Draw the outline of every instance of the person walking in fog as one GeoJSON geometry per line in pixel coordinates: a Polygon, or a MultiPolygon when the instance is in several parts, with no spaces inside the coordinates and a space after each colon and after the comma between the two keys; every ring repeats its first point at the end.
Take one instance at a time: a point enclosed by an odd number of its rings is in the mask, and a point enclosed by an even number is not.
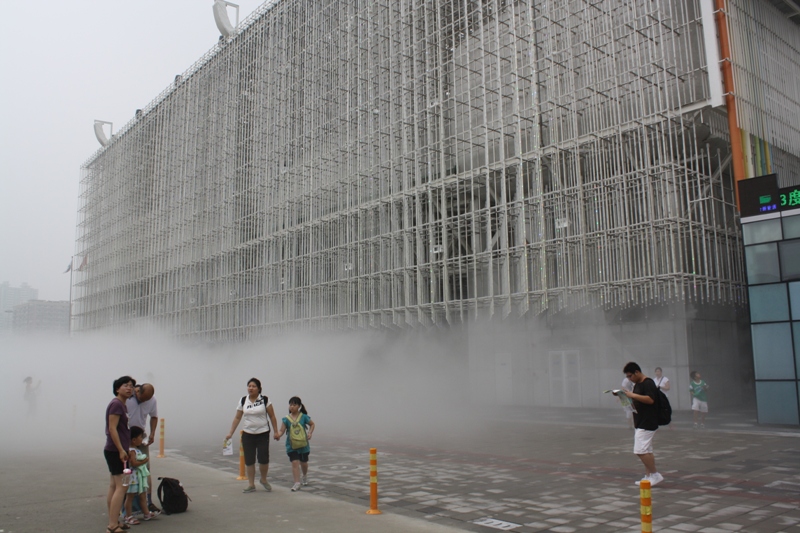
{"type": "Polygon", "coordinates": [[[705,419],[708,411],[708,407],[706,391],[708,386],[697,370],[690,373],[691,380],[689,385],[692,397],[693,423],[693,428],[698,429],[698,419],[700,429],[705,428],[705,419]]]}
{"type": "Polygon", "coordinates": [[[655,367],[655,376],[654,381],[657,387],[664,392],[668,397],[668,392],[670,389],[670,382],[669,378],[663,375],[663,371],[661,367],[655,367]]]}
{"type": "Polygon", "coordinates": [[[107,406],[105,420],[106,443],[104,449],[104,453],[110,474],[110,482],[107,495],[108,524],[107,533],[121,533],[130,526],[119,523],[119,516],[128,488],[122,485],[123,471],[128,458],[131,441],[126,402],[133,394],[134,379],[129,376],[122,376],[113,382],[113,392],[115,396],[107,406]]]}
{"type": "Polygon", "coordinates": [[[663,476],[657,471],[653,449],[653,441],[658,425],[658,416],[656,400],[658,390],[654,381],[643,374],[639,365],[633,362],[628,362],[623,369],[624,374],[634,385],[633,391],[625,391],[626,396],[632,399],[636,410],[633,416],[635,430],[634,453],[640,458],[647,472],[641,481],[648,480],[654,486],[663,481],[663,476]]]}
{"type": "Polygon", "coordinates": [[[294,483],[290,491],[297,491],[308,484],[308,461],[310,453],[310,442],[315,426],[300,398],[295,396],[289,400],[289,416],[283,417],[281,428],[276,432],[275,439],[280,439],[284,433],[288,433],[285,443],[287,454],[291,463],[294,483]]]}
{"type": "Polygon", "coordinates": [[[255,463],[257,457],[260,469],[260,482],[266,491],[271,491],[271,486],[267,480],[269,464],[269,447],[270,427],[275,427],[277,432],[277,423],[272,404],[267,396],[262,396],[261,382],[255,378],[251,378],[247,384],[247,395],[241,398],[229,433],[225,438],[226,441],[231,439],[241,420],[244,419],[242,441],[247,475],[249,484],[242,492],[246,493],[255,492],[255,463]]]}
{"type": "MultiPolygon", "coordinates": [[[[149,415],[149,439],[143,442],[140,448],[142,453],[150,457],[150,451],[149,446],[153,444],[158,424],[157,400],[154,396],[154,386],[148,383],[139,385],[135,385],[135,393],[127,403],[129,418],[129,427],[139,427],[143,429],[147,428],[147,419],[149,415]]],[[[147,481],[147,508],[140,509],[143,512],[160,513],[160,509],[152,502],[152,473],[150,473],[150,477],[147,481]]]]}
{"type": "MultiPolygon", "coordinates": [[[[626,417],[629,429],[634,429],[633,414],[633,409],[627,405],[625,408],[626,417]]],[[[625,391],[633,391],[634,383],[630,381],[627,377],[624,377],[621,383],[621,389],[625,391]]]]}
{"type": "MultiPolygon", "coordinates": [[[[654,381],[657,387],[669,398],[669,391],[671,387],[669,378],[663,375],[663,371],[661,367],[655,367],[655,376],[654,381]]],[[[668,425],[665,427],[670,431],[673,427],[672,425],[668,425]]]]}
{"type": "Polygon", "coordinates": [[[36,385],[33,385],[33,378],[29,376],[22,381],[25,385],[24,399],[28,405],[27,414],[30,416],[35,415],[36,411],[37,395],[38,390],[41,384],[41,380],[37,381],[36,385]]]}

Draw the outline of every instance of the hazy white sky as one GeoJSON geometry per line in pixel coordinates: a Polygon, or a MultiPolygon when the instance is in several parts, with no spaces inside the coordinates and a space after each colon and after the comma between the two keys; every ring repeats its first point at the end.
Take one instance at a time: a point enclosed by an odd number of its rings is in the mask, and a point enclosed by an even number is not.
{"type": "MultiPolygon", "coordinates": [[[[4,30],[0,35],[0,67],[3,81],[0,91],[0,282],[9,281],[13,287],[25,282],[38,289],[40,300],[68,300],[70,274],[63,274],[75,249],[80,166],[100,147],[92,128],[95,119],[112,122],[116,132],[133,117],[135,110],[147,104],[215,44],[219,36],[212,14],[213,0],[29,0],[3,3],[4,30]]],[[[260,5],[262,0],[237,0],[241,21],[260,5]]]]}

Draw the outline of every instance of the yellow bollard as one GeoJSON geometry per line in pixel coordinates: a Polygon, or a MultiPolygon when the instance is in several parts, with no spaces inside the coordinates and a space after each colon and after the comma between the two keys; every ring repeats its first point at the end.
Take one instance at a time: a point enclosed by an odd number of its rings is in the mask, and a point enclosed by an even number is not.
{"type": "Polygon", "coordinates": [[[652,533],[652,511],[651,488],[651,482],[648,480],[642,480],[640,483],[640,506],[642,533],[652,533]]]}
{"type": "Polygon", "coordinates": [[[156,458],[164,458],[165,456],[164,446],[165,438],[164,439],[165,433],[165,419],[161,417],[160,422],[160,431],[159,448],[159,452],[156,458]]]}
{"type": "Polygon", "coordinates": [[[377,468],[377,448],[370,448],[370,509],[365,513],[368,514],[376,515],[383,513],[378,509],[377,468]]]}
{"type": "Polygon", "coordinates": [[[245,469],[245,463],[243,447],[242,441],[243,429],[240,433],[240,437],[239,460],[239,476],[235,479],[240,480],[247,480],[245,469]]]}

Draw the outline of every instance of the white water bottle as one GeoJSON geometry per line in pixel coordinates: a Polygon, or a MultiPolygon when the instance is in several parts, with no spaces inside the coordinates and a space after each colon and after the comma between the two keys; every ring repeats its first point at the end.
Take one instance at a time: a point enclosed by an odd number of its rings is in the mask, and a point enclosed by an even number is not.
{"type": "Polygon", "coordinates": [[[122,478],[122,485],[125,487],[129,486],[131,482],[131,477],[132,471],[131,469],[127,467],[127,462],[124,463],[124,468],[122,478]]]}

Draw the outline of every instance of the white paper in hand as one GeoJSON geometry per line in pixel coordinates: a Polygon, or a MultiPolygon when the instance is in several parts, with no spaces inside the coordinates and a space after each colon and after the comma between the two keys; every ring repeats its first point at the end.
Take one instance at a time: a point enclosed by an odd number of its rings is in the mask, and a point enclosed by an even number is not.
{"type": "Polygon", "coordinates": [[[228,439],[223,441],[223,448],[222,452],[223,456],[228,456],[233,455],[233,443],[232,439],[228,439]]]}

